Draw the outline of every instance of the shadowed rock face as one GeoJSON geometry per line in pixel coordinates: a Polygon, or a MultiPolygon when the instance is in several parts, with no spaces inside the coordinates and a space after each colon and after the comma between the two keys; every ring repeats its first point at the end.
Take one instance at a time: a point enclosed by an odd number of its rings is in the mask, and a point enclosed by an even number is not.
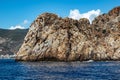
{"type": "Polygon", "coordinates": [[[120,60],[120,23],[119,19],[120,15],[120,7],[116,7],[107,14],[103,14],[99,16],[90,24],[89,20],[83,18],[79,20],[74,20],[69,18],[65,18],[63,19],[54,14],[50,13],[46,13],[42,14],[32,23],[28,32],[26,36],[22,45],[17,54],[16,60],[33,61],[53,60],[56,61],[78,61],[91,60],[89,59],[96,60],[120,60]]]}

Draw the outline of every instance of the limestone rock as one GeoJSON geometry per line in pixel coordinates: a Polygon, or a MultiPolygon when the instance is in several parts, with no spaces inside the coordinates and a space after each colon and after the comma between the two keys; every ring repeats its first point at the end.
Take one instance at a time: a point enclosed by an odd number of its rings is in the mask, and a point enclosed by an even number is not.
{"type": "Polygon", "coordinates": [[[79,20],[75,20],[68,18],[64,18],[64,19],[54,14],[50,13],[46,13],[42,14],[39,16],[37,18],[31,25],[29,30],[26,36],[22,45],[17,54],[16,60],[35,61],[51,60],[58,61],[76,61],[91,60],[89,59],[96,60],[120,60],[120,22],[118,18],[119,18],[120,14],[120,7],[116,7],[107,14],[103,14],[95,18],[91,25],[88,19],[83,18],[79,20]]]}

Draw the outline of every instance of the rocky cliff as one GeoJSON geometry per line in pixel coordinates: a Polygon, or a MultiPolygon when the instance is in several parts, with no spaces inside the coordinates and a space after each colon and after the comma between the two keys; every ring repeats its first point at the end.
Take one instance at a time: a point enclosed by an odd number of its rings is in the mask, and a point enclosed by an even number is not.
{"type": "Polygon", "coordinates": [[[90,20],[83,18],[79,20],[75,20],[68,18],[64,18],[64,19],[54,14],[50,13],[46,13],[42,14],[39,16],[37,18],[31,25],[29,30],[26,36],[22,45],[17,54],[16,60],[35,61],[51,60],[58,61],[75,61],[94,60],[120,60],[120,6],[118,6],[110,11],[106,14],[103,14],[95,18],[91,25],[89,21],[90,20]]]}

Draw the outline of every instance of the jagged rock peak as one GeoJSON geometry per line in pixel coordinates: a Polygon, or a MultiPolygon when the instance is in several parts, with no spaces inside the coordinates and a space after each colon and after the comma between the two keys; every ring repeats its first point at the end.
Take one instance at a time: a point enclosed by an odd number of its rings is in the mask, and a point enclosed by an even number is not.
{"type": "MultiPolygon", "coordinates": [[[[119,6],[117,7],[116,7],[109,11],[108,13],[103,13],[105,14],[100,15],[93,20],[92,23],[93,24],[100,24],[98,25],[103,24],[104,24],[109,21],[115,19],[117,17],[120,17],[120,6],[119,6]]],[[[118,18],[118,19],[119,19],[120,18],[118,18]]]]}
{"type": "Polygon", "coordinates": [[[116,7],[109,11],[108,14],[111,16],[115,15],[116,16],[120,15],[120,6],[119,6],[117,7],[116,7]]]}
{"type": "Polygon", "coordinates": [[[16,60],[35,61],[48,60],[52,60],[57,61],[55,60],[62,61],[74,61],[79,60],[77,61],[90,60],[120,60],[120,31],[120,23],[116,18],[120,16],[114,16],[114,17],[107,14],[102,14],[104,15],[99,16],[94,20],[92,24],[90,24],[89,20],[85,18],[79,19],[81,20],[76,20],[69,18],[61,18],[54,14],[50,13],[44,13],[37,17],[37,19],[32,23],[28,32],[26,36],[22,45],[17,54],[16,60]]]}

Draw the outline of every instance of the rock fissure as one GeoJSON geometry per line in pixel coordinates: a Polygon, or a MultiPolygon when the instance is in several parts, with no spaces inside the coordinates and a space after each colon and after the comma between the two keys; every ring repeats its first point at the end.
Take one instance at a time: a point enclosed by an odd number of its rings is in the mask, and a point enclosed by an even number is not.
{"type": "Polygon", "coordinates": [[[67,32],[68,38],[68,50],[66,54],[66,61],[67,61],[71,52],[71,40],[70,42],[71,34],[69,28],[67,32]]]}

